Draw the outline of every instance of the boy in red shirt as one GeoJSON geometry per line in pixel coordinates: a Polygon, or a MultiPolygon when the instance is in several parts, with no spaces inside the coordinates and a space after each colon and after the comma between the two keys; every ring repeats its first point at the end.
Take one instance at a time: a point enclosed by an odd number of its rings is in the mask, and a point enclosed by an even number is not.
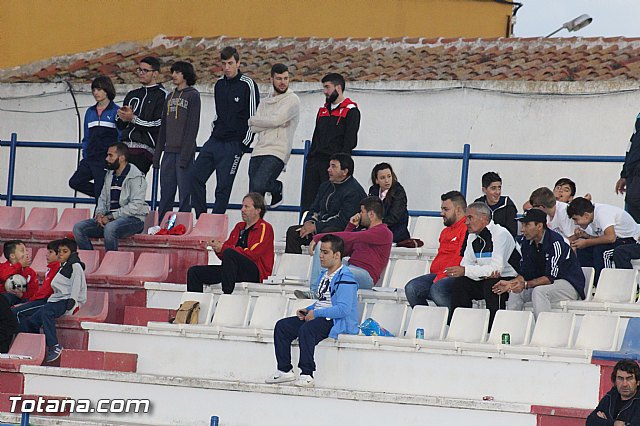
{"type": "Polygon", "coordinates": [[[18,323],[22,322],[25,318],[30,316],[46,303],[48,298],[53,294],[53,290],[51,287],[51,282],[60,269],[60,264],[57,253],[60,240],[55,240],[48,243],[47,247],[48,251],[47,256],[47,271],[42,284],[34,295],[30,297],[28,302],[13,306],[10,310],[16,315],[18,323]]]}
{"type": "Polygon", "coordinates": [[[24,244],[21,240],[11,240],[4,243],[3,253],[7,261],[0,264],[0,292],[8,302],[10,306],[20,303],[29,301],[30,298],[35,295],[38,289],[37,273],[30,267],[31,261],[24,244]],[[16,274],[23,276],[27,281],[27,290],[24,292],[16,290],[7,293],[4,283],[9,277],[16,274]]]}

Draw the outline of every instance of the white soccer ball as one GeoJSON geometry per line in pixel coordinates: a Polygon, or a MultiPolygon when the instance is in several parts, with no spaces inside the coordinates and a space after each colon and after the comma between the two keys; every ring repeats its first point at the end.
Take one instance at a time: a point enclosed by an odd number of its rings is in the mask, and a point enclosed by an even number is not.
{"type": "Polygon", "coordinates": [[[17,290],[22,292],[26,291],[27,287],[27,282],[26,278],[18,274],[14,274],[7,279],[5,283],[5,288],[8,292],[17,290]]]}

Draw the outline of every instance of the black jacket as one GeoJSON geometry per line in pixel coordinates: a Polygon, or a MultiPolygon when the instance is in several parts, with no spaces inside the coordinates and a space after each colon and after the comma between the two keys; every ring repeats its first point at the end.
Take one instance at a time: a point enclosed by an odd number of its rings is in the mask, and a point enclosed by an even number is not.
{"type": "Polygon", "coordinates": [[[613,426],[615,420],[625,421],[625,425],[640,426],[640,397],[638,394],[627,402],[623,407],[615,419],[612,413],[615,407],[616,402],[620,396],[615,385],[601,400],[595,410],[587,417],[586,426],[613,426]],[[607,419],[600,418],[596,413],[600,411],[606,414],[607,419]]]}
{"type": "Polygon", "coordinates": [[[340,104],[330,111],[328,103],[319,109],[316,119],[316,124],[308,157],[312,158],[316,157],[327,158],[336,153],[345,153],[350,154],[357,144],[357,138],[360,122],[360,112],[356,104],[347,97],[340,104]]]}
{"type": "Polygon", "coordinates": [[[123,121],[116,117],[116,122],[117,128],[121,131],[120,140],[128,146],[132,154],[140,154],[144,155],[151,161],[153,157],[158,137],[161,124],[162,113],[167,92],[161,84],[148,87],[144,86],[131,91],[126,95],[123,105],[130,106],[135,116],[134,120],[130,122],[123,121]]]}
{"type": "Polygon", "coordinates": [[[255,82],[251,78],[239,72],[234,78],[228,79],[225,77],[220,78],[216,83],[214,89],[215,105],[217,118],[214,122],[214,127],[211,135],[217,139],[223,141],[241,141],[245,148],[249,147],[253,140],[254,135],[249,127],[248,122],[249,118],[254,115],[258,106],[260,97],[258,88],[255,82]]]}
{"type": "MultiPolygon", "coordinates": [[[[489,206],[492,211],[494,224],[495,223],[502,226],[508,230],[515,238],[517,234],[517,220],[516,222],[517,209],[515,205],[508,196],[501,196],[497,204],[492,206],[489,206]]],[[[483,196],[476,199],[475,202],[483,202],[487,204],[486,196],[483,196]]]]}
{"type": "MultiPolygon", "coordinates": [[[[400,183],[395,183],[389,190],[383,201],[383,206],[384,210],[383,217],[383,221],[393,233],[393,242],[398,242],[411,238],[408,230],[409,216],[407,206],[407,196],[405,191],[400,183]]],[[[380,197],[380,186],[374,185],[369,188],[369,196],[380,197]]]]}
{"type": "Polygon", "coordinates": [[[363,188],[353,176],[349,176],[343,182],[334,184],[330,181],[326,181],[322,183],[314,200],[309,210],[305,220],[315,220],[316,230],[319,234],[326,228],[341,230],[344,229],[353,215],[360,211],[360,201],[367,196],[363,188]]]}
{"type": "Polygon", "coordinates": [[[18,332],[18,325],[16,315],[11,311],[8,301],[2,296],[0,296],[0,353],[7,353],[14,335],[18,332]]]}
{"type": "Polygon", "coordinates": [[[632,202],[640,200],[640,113],[636,119],[634,132],[630,139],[629,147],[626,153],[624,162],[620,177],[627,179],[626,186],[626,197],[625,199],[632,202]]]}

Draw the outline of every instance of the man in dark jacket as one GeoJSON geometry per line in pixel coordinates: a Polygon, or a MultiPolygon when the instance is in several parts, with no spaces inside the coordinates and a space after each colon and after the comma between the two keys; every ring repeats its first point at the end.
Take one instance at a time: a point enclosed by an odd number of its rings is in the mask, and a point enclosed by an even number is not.
{"type": "Polygon", "coordinates": [[[640,425],[640,400],[638,394],[638,387],[640,384],[640,368],[634,360],[629,359],[625,359],[618,362],[615,366],[612,373],[611,380],[614,385],[610,391],[602,398],[595,410],[587,417],[586,426],[624,426],[628,425],[635,426],[640,425]]]}
{"type": "Polygon", "coordinates": [[[211,213],[224,214],[228,205],[235,176],[244,152],[248,152],[254,136],[248,123],[249,118],[255,114],[259,103],[259,91],[255,82],[250,78],[239,71],[239,55],[236,49],[228,46],[221,51],[221,58],[224,75],[215,83],[214,92],[216,113],[217,117],[213,124],[213,129],[209,139],[203,146],[193,166],[192,173],[192,181],[191,202],[198,218],[201,213],[206,212],[206,183],[212,173],[216,170],[215,204],[211,213]]]}
{"type": "Polygon", "coordinates": [[[519,220],[522,224],[522,231],[526,240],[522,242],[521,274],[511,280],[502,280],[494,285],[494,292],[505,290],[510,293],[506,309],[515,310],[522,310],[525,302],[533,301],[533,310],[536,320],[540,312],[546,312],[551,311],[552,304],[565,300],[571,300],[584,299],[584,292],[585,278],[577,259],[576,255],[560,234],[547,228],[546,222],[547,216],[545,212],[539,209],[531,209],[526,211],[523,217],[519,220]]]}
{"type": "Polygon", "coordinates": [[[313,202],[305,218],[303,225],[294,225],[288,228],[286,236],[286,245],[285,252],[302,254],[301,246],[309,244],[314,234],[339,231],[343,231],[352,216],[360,211],[360,201],[367,196],[363,188],[353,176],[354,162],[350,155],[342,153],[338,153],[331,156],[328,170],[329,180],[321,185],[313,202]]]}
{"type": "Polygon", "coordinates": [[[360,123],[360,113],[357,104],[344,96],[345,82],[343,75],[331,73],[322,78],[323,90],[327,102],[319,109],[310,149],[306,162],[301,205],[303,211],[308,210],[316,195],[320,185],[328,179],[326,165],[331,155],[338,153],[350,154],[357,144],[357,135],[360,123]]]}
{"type": "Polygon", "coordinates": [[[626,209],[631,215],[635,221],[640,223],[640,131],[640,114],[637,115],[634,131],[632,135],[629,143],[620,177],[615,186],[615,193],[622,194],[626,192],[625,203],[626,201],[626,209]]]}
{"type": "Polygon", "coordinates": [[[167,92],[161,84],[156,82],[160,71],[160,61],[154,57],[146,57],[141,60],[136,69],[139,81],[143,86],[129,92],[125,97],[123,106],[118,110],[116,121],[117,128],[121,131],[120,141],[125,143],[129,148],[130,162],[136,166],[143,174],[147,174],[152,164],[156,144],[161,123],[162,112],[167,92]]]}

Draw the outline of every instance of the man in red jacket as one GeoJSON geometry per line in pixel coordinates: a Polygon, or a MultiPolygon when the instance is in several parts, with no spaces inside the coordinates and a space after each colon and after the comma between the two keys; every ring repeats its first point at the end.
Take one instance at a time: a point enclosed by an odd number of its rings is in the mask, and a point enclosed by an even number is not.
{"type": "Polygon", "coordinates": [[[412,309],[416,305],[427,305],[427,299],[433,300],[436,305],[451,308],[451,298],[452,286],[455,279],[447,276],[445,272],[446,268],[460,265],[462,257],[461,251],[467,231],[465,211],[467,205],[464,196],[458,191],[451,191],[441,195],[441,215],[445,226],[440,235],[438,253],[431,263],[430,273],[410,280],[405,287],[405,294],[412,309]]]}
{"type": "Polygon", "coordinates": [[[19,240],[11,240],[4,243],[3,253],[7,261],[0,264],[0,292],[8,302],[10,306],[27,301],[38,291],[39,286],[36,272],[30,267],[31,263],[31,259],[23,242],[19,240]],[[22,275],[27,280],[27,290],[24,292],[17,290],[7,292],[5,288],[5,281],[14,274],[22,275]]]}
{"type": "Polygon", "coordinates": [[[189,269],[187,275],[187,289],[191,292],[203,292],[203,285],[222,283],[222,289],[225,294],[232,294],[236,282],[261,282],[271,274],[274,262],[274,234],[272,226],[263,219],[265,212],[265,206],[264,199],[261,194],[253,192],[244,196],[241,212],[243,221],[236,224],[229,237],[225,242],[215,240],[210,243],[214,251],[221,260],[223,265],[212,265],[194,266],[189,269]]]}

